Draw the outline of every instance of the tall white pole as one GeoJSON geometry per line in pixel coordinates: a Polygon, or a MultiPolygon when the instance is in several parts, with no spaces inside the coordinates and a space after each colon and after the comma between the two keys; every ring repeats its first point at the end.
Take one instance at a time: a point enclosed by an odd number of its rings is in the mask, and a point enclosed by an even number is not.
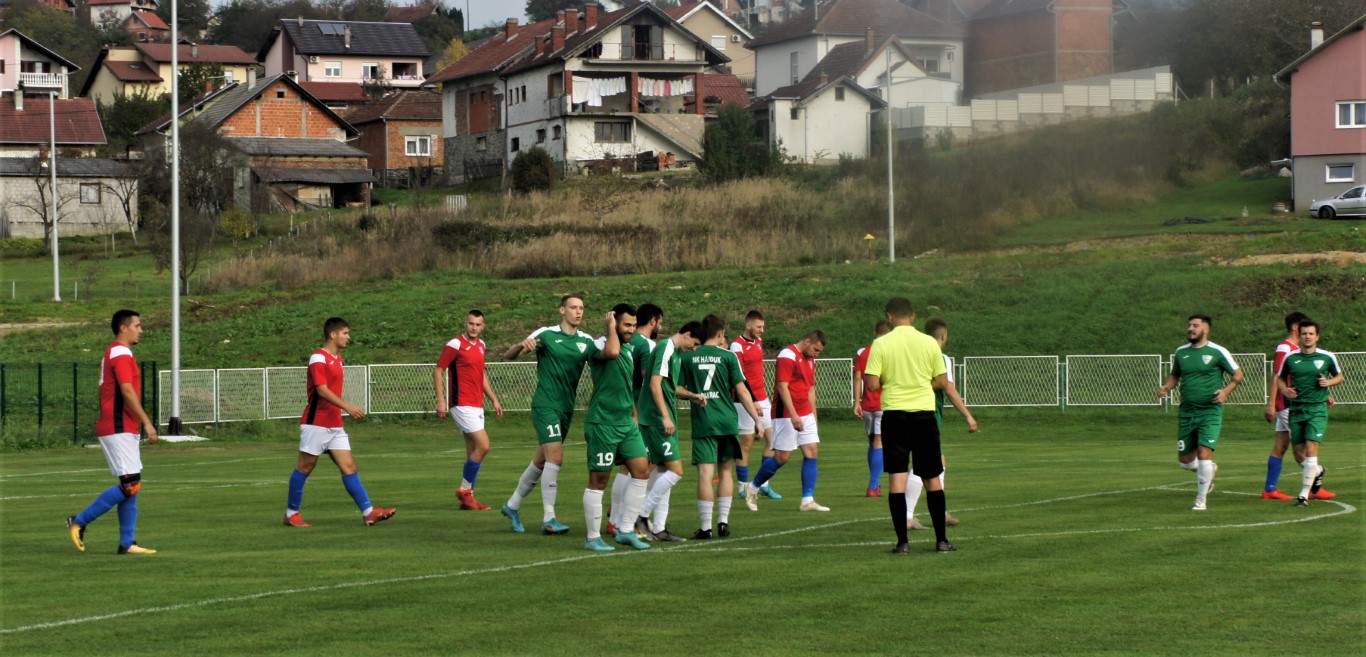
{"type": "Polygon", "coordinates": [[[887,167],[888,227],[889,262],[895,262],[895,218],[893,169],[894,151],[893,125],[892,114],[892,86],[891,47],[886,47],[886,97],[887,167]]]}
{"type": "MultiPolygon", "coordinates": [[[[50,151],[49,155],[50,181],[49,194],[50,200],[51,236],[51,249],[53,261],[53,268],[54,290],[53,301],[61,302],[60,286],[58,234],[57,177],[56,169],[57,165],[55,129],[55,116],[56,92],[49,91],[50,136],[50,151]]],[[[24,93],[22,89],[17,89],[15,93],[24,93]]]]}
{"type": "Polygon", "coordinates": [[[171,261],[172,283],[171,319],[171,409],[168,425],[169,433],[180,434],[181,426],[180,298],[181,249],[180,240],[180,142],[179,115],[178,0],[171,0],[171,96],[172,100],[171,181],[171,261]]]}

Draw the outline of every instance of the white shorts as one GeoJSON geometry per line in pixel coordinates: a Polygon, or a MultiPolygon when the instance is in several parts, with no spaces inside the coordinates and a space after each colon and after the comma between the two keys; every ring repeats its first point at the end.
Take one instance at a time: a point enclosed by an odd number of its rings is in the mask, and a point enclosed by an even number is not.
{"type": "Polygon", "coordinates": [[[342,427],[330,428],[304,424],[300,425],[301,431],[301,437],[299,451],[313,455],[318,456],[330,450],[343,451],[350,451],[349,436],[342,427]]]}
{"type": "Polygon", "coordinates": [[[819,443],[816,418],[814,414],[802,415],[803,429],[799,431],[795,430],[791,418],[779,418],[773,421],[773,434],[772,449],[780,451],[795,451],[802,445],[819,443]]]}
{"type": "MultiPolygon", "coordinates": [[[[739,435],[754,435],[756,428],[753,419],[744,408],[743,404],[736,403],[735,406],[739,419],[739,435]]],[[[755,403],[756,409],[759,411],[763,429],[771,429],[773,425],[770,415],[771,403],[766,399],[755,403]]]]}
{"type": "Polygon", "coordinates": [[[882,431],[881,429],[882,423],[883,411],[871,411],[863,410],[863,418],[865,430],[865,435],[881,435],[882,431]]]}
{"type": "Polygon", "coordinates": [[[450,415],[461,432],[467,434],[476,433],[485,429],[484,407],[455,406],[450,408],[450,415]]]}
{"type": "Polygon", "coordinates": [[[1284,408],[1276,413],[1275,426],[1275,432],[1288,432],[1290,431],[1288,419],[1288,408],[1284,408]]]}
{"type": "Polygon", "coordinates": [[[111,473],[117,477],[133,474],[140,473],[143,467],[140,457],[140,442],[139,435],[134,433],[120,433],[98,437],[107,460],[111,473]]]}

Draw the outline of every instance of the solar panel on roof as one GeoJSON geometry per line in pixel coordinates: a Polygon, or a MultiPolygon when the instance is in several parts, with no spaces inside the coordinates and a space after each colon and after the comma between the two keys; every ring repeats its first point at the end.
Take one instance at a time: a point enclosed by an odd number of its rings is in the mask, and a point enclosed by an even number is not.
{"type": "Polygon", "coordinates": [[[322,34],[331,35],[343,35],[343,25],[336,23],[319,23],[318,28],[322,34]]]}

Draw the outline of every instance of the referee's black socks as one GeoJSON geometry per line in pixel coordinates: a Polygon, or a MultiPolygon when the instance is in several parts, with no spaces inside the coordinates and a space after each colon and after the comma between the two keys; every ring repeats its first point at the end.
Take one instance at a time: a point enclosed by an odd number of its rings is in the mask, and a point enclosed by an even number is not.
{"type": "Polygon", "coordinates": [[[908,542],[907,531],[907,524],[908,520],[907,511],[906,497],[904,493],[890,493],[888,496],[891,518],[897,536],[898,544],[903,544],[908,542]]]}
{"type": "Polygon", "coordinates": [[[948,540],[946,536],[946,498],[943,489],[936,491],[925,490],[928,512],[932,520],[937,542],[944,542],[948,540]]]}

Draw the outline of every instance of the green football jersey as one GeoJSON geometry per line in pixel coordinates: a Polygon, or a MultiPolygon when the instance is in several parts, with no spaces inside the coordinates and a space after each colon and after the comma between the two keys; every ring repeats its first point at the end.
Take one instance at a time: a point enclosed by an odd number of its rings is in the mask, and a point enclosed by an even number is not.
{"type": "MultiPolygon", "coordinates": [[[[622,348],[618,357],[612,360],[590,359],[589,366],[594,388],[589,402],[586,422],[612,426],[634,426],[633,414],[632,375],[634,371],[634,359],[630,348],[622,348]]],[[[591,344],[588,351],[595,356],[604,349],[607,339],[604,335],[591,344]]]]}
{"type": "Polygon", "coordinates": [[[716,436],[737,436],[739,431],[738,415],[731,397],[731,391],[745,380],[737,356],[723,347],[711,345],[704,345],[682,357],[681,371],[682,383],[686,388],[705,397],[707,401],[705,407],[695,403],[691,405],[692,434],[693,438],[716,436]]]}
{"type": "Polygon", "coordinates": [[[581,331],[574,335],[564,334],[557,325],[538,329],[528,337],[540,340],[536,346],[537,364],[537,383],[531,407],[553,409],[568,412],[574,409],[578,387],[584,366],[592,354],[592,337],[581,331]]]}
{"type": "MultiPolygon", "coordinates": [[[[936,422],[942,427],[943,410],[947,402],[947,396],[945,390],[936,388],[934,391],[935,401],[935,413],[936,422]]],[[[947,381],[950,383],[954,383],[954,369],[952,360],[947,354],[941,354],[945,364],[947,381]]]]}
{"type": "MultiPolygon", "coordinates": [[[[633,393],[638,395],[642,387],[648,385],[649,375],[645,372],[650,365],[650,355],[656,346],[654,342],[647,337],[638,332],[633,335],[628,347],[632,353],[635,364],[633,375],[633,393]]],[[[623,350],[627,349],[627,345],[623,345],[623,350]]]]}
{"type": "Polygon", "coordinates": [[[1320,376],[1334,379],[1341,371],[1336,356],[1330,352],[1316,349],[1313,354],[1305,354],[1299,351],[1292,352],[1285,357],[1277,376],[1287,379],[1287,384],[1297,392],[1296,399],[1286,399],[1287,406],[1302,406],[1326,403],[1330,395],[1329,389],[1319,385],[1318,380],[1320,376]]]}
{"type": "Polygon", "coordinates": [[[663,417],[659,412],[650,388],[649,381],[655,374],[662,377],[661,386],[671,422],[677,424],[676,401],[676,387],[679,380],[682,354],[675,347],[671,338],[665,338],[658,342],[649,356],[648,362],[644,368],[644,382],[636,394],[636,405],[640,425],[663,428],[663,417]]]}
{"type": "Polygon", "coordinates": [[[1188,344],[1180,346],[1173,352],[1171,376],[1179,378],[1181,399],[1179,415],[1189,416],[1221,411],[1222,406],[1214,402],[1215,395],[1225,384],[1224,373],[1231,374],[1239,369],[1231,354],[1224,348],[1212,342],[1207,342],[1203,347],[1195,347],[1188,344]]]}

